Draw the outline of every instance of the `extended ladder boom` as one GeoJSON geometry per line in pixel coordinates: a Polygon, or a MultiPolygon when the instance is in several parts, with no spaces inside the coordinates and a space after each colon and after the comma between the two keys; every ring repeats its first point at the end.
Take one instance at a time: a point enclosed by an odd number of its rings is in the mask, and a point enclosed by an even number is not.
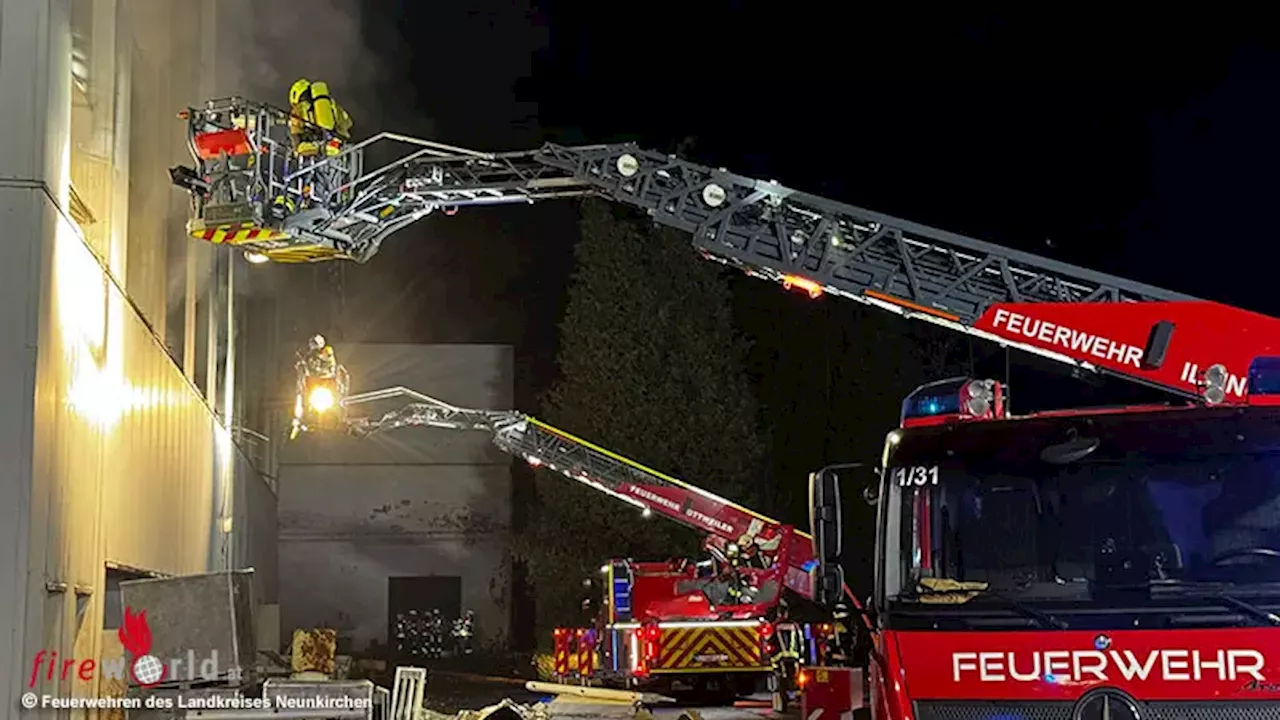
{"type": "Polygon", "coordinates": [[[242,247],[251,259],[303,262],[336,259],[368,261],[390,235],[436,210],[596,195],[646,211],[657,223],[687,232],[703,256],[812,295],[834,294],[1091,370],[1105,371],[1187,396],[1199,396],[1208,377],[1221,379],[1220,402],[1247,403],[1248,378],[1256,359],[1280,354],[1280,321],[903,220],[626,144],[571,147],[551,144],[529,152],[486,153],[385,133],[319,158],[298,157],[291,152],[282,110],[233,98],[187,111],[189,138],[198,169],[174,168],[174,182],[193,194],[192,236],[242,247]],[[373,171],[365,169],[365,155],[393,145],[411,149],[373,171]]]}
{"type": "Polygon", "coordinates": [[[405,388],[394,388],[347,397],[346,407],[407,397],[412,402],[378,417],[349,420],[350,429],[357,435],[369,435],[403,427],[418,426],[489,432],[497,448],[536,467],[545,467],[640,509],[645,515],[656,514],[734,544],[758,536],[766,530],[781,536],[777,561],[783,566],[783,585],[805,597],[812,597],[813,550],[811,536],[714,494],[650,468],[518,412],[477,410],[458,407],[405,388]]]}

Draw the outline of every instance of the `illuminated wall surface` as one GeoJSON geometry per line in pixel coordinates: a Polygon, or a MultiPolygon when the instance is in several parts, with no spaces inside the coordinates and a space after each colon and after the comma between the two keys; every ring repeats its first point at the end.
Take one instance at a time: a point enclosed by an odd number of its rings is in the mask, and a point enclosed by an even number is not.
{"type": "MultiPolygon", "coordinates": [[[[244,268],[233,267],[229,255],[184,239],[185,199],[169,187],[166,168],[187,158],[177,110],[217,91],[212,54],[216,35],[210,0],[0,0],[0,380],[0,676],[0,708],[16,708],[38,649],[55,650],[64,658],[98,658],[113,621],[111,589],[117,581],[142,573],[185,574],[235,567],[255,567],[258,602],[275,602],[275,489],[258,468],[270,469],[270,454],[241,440],[263,414],[239,379],[256,337],[265,337],[241,300],[244,268]]],[[[91,684],[55,680],[41,684],[45,693],[94,694],[101,689],[91,684]]]]}
{"type": "MultiPolygon", "coordinates": [[[[343,436],[305,435],[281,453],[279,483],[281,629],[286,637],[293,628],[332,627],[356,649],[387,642],[388,616],[392,604],[426,610],[451,604],[476,612],[476,632],[486,642],[501,642],[507,637],[510,612],[510,542],[512,459],[493,446],[489,433],[412,427],[364,439],[343,436]],[[391,586],[402,581],[405,596],[392,598],[391,586]]],[[[353,393],[404,385],[458,406],[487,409],[510,409],[513,401],[513,352],[510,346],[471,345],[338,344],[335,351],[352,376],[353,393]]],[[[375,415],[402,405],[398,402],[368,407],[375,415]]]]}

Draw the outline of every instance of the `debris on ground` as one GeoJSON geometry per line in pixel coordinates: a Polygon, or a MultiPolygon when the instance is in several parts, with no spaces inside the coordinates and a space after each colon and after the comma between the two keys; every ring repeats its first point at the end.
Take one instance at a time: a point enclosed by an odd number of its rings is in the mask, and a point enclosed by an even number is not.
{"type": "Polygon", "coordinates": [[[524,684],[530,692],[555,695],[559,698],[575,697],[580,698],[587,698],[600,703],[622,703],[649,706],[676,702],[675,698],[648,692],[613,689],[590,685],[576,685],[530,681],[524,684]]]}
{"type": "Polygon", "coordinates": [[[453,714],[446,714],[424,708],[419,716],[423,720],[550,720],[552,714],[545,703],[526,705],[519,704],[509,699],[505,699],[498,703],[478,710],[463,710],[453,714]]]}
{"type": "Polygon", "coordinates": [[[329,676],[333,675],[336,662],[336,648],[337,634],[335,630],[326,628],[318,628],[309,630],[295,629],[292,640],[290,657],[293,673],[314,672],[329,676]]]}
{"type": "Polygon", "coordinates": [[[534,655],[531,661],[537,679],[543,681],[553,681],[557,678],[555,656],[550,653],[539,653],[534,655]]]}

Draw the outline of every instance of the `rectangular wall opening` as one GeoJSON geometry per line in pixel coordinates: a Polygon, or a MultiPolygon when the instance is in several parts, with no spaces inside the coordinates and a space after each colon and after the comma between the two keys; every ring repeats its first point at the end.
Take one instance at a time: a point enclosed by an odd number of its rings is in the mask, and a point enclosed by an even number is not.
{"type": "Polygon", "coordinates": [[[388,624],[387,645],[397,659],[419,659],[428,655],[425,649],[426,618],[438,610],[443,620],[444,644],[448,644],[453,621],[462,614],[461,576],[412,576],[388,578],[388,624]],[[402,638],[402,630],[407,630],[408,636],[402,638]]]}

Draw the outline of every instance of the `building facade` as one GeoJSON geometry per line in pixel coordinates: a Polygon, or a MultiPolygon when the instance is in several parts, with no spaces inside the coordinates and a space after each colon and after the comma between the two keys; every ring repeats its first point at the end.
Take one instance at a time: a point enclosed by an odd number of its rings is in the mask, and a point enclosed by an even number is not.
{"type": "MultiPolygon", "coordinates": [[[[270,306],[256,301],[243,268],[228,254],[185,238],[186,199],[169,185],[167,168],[188,160],[179,109],[219,93],[216,0],[0,0],[0,278],[0,605],[0,707],[17,708],[39,650],[56,651],[63,658],[100,658],[118,620],[117,582],[128,578],[254,567],[256,602],[276,603],[276,495],[269,442],[272,412],[245,383],[273,353],[274,321],[270,306]]],[[[60,695],[97,694],[99,684],[37,677],[38,691],[60,695]]]]}
{"type": "MultiPolygon", "coordinates": [[[[296,628],[331,627],[338,631],[341,650],[359,652],[385,647],[396,656],[393,626],[397,613],[440,611],[449,621],[469,609],[476,613],[476,633],[482,645],[506,646],[511,614],[511,573],[510,552],[512,459],[497,449],[488,433],[410,426],[367,438],[307,435],[280,453],[279,492],[281,628],[286,636],[296,628]]],[[[349,370],[354,393],[403,386],[461,407],[504,410],[513,407],[513,349],[508,345],[339,344],[335,348],[338,358],[349,370]]],[[[367,409],[374,415],[404,405],[396,402],[367,409]]]]}

